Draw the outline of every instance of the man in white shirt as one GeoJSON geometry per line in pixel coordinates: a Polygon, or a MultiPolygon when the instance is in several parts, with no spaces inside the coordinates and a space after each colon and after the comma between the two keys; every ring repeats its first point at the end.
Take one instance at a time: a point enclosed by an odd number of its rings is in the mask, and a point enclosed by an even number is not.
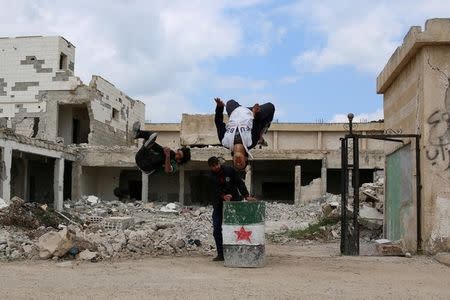
{"type": "Polygon", "coordinates": [[[234,100],[229,100],[226,104],[219,98],[215,98],[216,105],[215,114],[215,123],[219,139],[223,146],[231,150],[233,158],[233,164],[236,169],[240,170],[244,170],[248,162],[248,156],[252,157],[248,150],[253,148],[258,144],[264,144],[263,134],[267,131],[273,119],[275,108],[273,104],[269,102],[261,105],[256,104],[251,108],[244,107],[234,100]],[[227,125],[223,121],[223,112],[225,106],[229,119],[227,125]]]}

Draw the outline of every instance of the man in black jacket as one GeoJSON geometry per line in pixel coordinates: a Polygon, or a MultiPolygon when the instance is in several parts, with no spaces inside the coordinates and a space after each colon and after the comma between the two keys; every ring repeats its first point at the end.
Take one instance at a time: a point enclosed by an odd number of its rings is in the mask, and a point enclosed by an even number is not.
{"type": "Polygon", "coordinates": [[[143,138],[144,141],[142,146],[136,154],[135,159],[136,163],[140,170],[148,174],[159,173],[165,172],[167,174],[173,174],[177,172],[180,165],[184,164],[190,160],[190,149],[185,147],[178,149],[174,151],[167,147],[163,147],[154,141],[157,139],[157,133],[150,131],[140,129],[140,122],[135,122],[133,125],[133,134],[135,139],[143,138]]]}
{"type": "Polygon", "coordinates": [[[257,104],[250,108],[244,107],[234,100],[229,100],[226,104],[219,98],[215,98],[216,105],[215,114],[215,121],[218,137],[222,145],[232,151],[233,161],[234,167],[239,170],[244,170],[247,164],[250,149],[254,148],[258,144],[267,145],[263,139],[263,135],[269,127],[273,119],[275,111],[274,105],[269,102],[261,105],[257,104]],[[226,125],[223,121],[223,113],[225,107],[229,120],[226,125]]]}
{"type": "Polygon", "coordinates": [[[218,158],[213,156],[208,159],[208,164],[211,170],[210,179],[214,187],[213,210],[212,218],[213,222],[213,235],[216,243],[217,255],[213,260],[216,261],[224,261],[223,252],[222,225],[223,215],[223,201],[239,201],[243,198],[249,201],[257,200],[255,198],[251,197],[242,179],[233,168],[227,166],[221,165],[218,158]]]}

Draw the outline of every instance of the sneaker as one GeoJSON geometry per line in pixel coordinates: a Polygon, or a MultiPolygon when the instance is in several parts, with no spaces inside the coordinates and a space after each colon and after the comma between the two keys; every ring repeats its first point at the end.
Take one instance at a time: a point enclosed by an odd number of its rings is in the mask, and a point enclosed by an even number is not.
{"type": "Polygon", "coordinates": [[[149,148],[151,148],[151,146],[155,141],[157,137],[158,134],[155,132],[156,133],[152,133],[149,138],[145,141],[144,146],[144,147],[149,148]]]}
{"type": "Polygon", "coordinates": [[[222,256],[216,256],[216,257],[211,260],[213,261],[224,261],[224,257],[222,256]]]}
{"type": "Polygon", "coordinates": [[[134,139],[137,139],[137,136],[139,132],[140,128],[141,125],[139,121],[137,121],[133,124],[132,128],[132,132],[134,139]]]}

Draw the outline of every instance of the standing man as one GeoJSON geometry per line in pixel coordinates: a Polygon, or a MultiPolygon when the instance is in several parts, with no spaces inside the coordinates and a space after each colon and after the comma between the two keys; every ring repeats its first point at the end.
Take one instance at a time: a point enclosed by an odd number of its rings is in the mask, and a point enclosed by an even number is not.
{"type": "Polygon", "coordinates": [[[273,119],[275,108],[273,104],[269,102],[261,105],[256,104],[251,108],[244,107],[234,100],[229,100],[226,104],[219,98],[215,98],[216,105],[215,114],[215,121],[218,137],[223,146],[231,150],[233,158],[233,165],[238,170],[244,170],[248,162],[248,156],[252,157],[249,150],[255,147],[258,143],[262,145],[267,145],[262,135],[266,133],[273,119]],[[229,119],[227,125],[223,121],[223,112],[225,106],[229,119]]]}
{"type": "Polygon", "coordinates": [[[167,147],[163,147],[156,143],[157,133],[149,131],[140,130],[140,122],[133,123],[133,130],[134,138],[137,139],[141,138],[144,139],[144,143],[135,156],[136,163],[140,170],[148,174],[163,172],[167,174],[172,174],[178,171],[178,166],[183,164],[189,161],[191,156],[190,153],[190,149],[185,147],[178,149],[174,151],[167,147]]]}
{"type": "Polygon", "coordinates": [[[224,261],[223,250],[222,225],[223,215],[223,201],[239,201],[243,198],[249,201],[257,200],[250,196],[244,182],[233,168],[227,166],[221,165],[218,158],[213,156],[208,159],[208,164],[211,172],[210,177],[211,182],[214,188],[213,209],[212,219],[213,221],[213,235],[215,240],[217,252],[217,256],[212,261],[224,261]]]}

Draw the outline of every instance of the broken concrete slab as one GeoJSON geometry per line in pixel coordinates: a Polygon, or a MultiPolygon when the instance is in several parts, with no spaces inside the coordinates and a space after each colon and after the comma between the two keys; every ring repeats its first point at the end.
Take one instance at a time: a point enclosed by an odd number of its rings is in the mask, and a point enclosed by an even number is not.
{"type": "Polygon", "coordinates": [[[65,228],[58,232],[52,231],[45,234],[40,237],[37,244],[39,251],[39,255],[41,259],[46,259],[53,257],[53,256],[58,257],[62,257],[72,248],[75,237],[75,233],[65,228]]]}
{"type": "Polygon", "coordinates": [[[363,226],[371,230],[375,230],[380,229],[383,225],[383,215],[375,208],[363,204],[359,211],[360,223],[363,226]]]}
{"type": "Polygon", "coordinates": [[[434,257],[435,260],[449,267],[450,267],[450,253],[448,252],[439,252],[441,253],[437,253],[434,257]]]}
{"type": "Polygon", "coordinates": [[[89,261],[95,259],[98,255],[98,253],[96,252],[92,252],[86,249],[80,253],[79,254],[78,259],[83,260],[87,260],[89,261]]]}

